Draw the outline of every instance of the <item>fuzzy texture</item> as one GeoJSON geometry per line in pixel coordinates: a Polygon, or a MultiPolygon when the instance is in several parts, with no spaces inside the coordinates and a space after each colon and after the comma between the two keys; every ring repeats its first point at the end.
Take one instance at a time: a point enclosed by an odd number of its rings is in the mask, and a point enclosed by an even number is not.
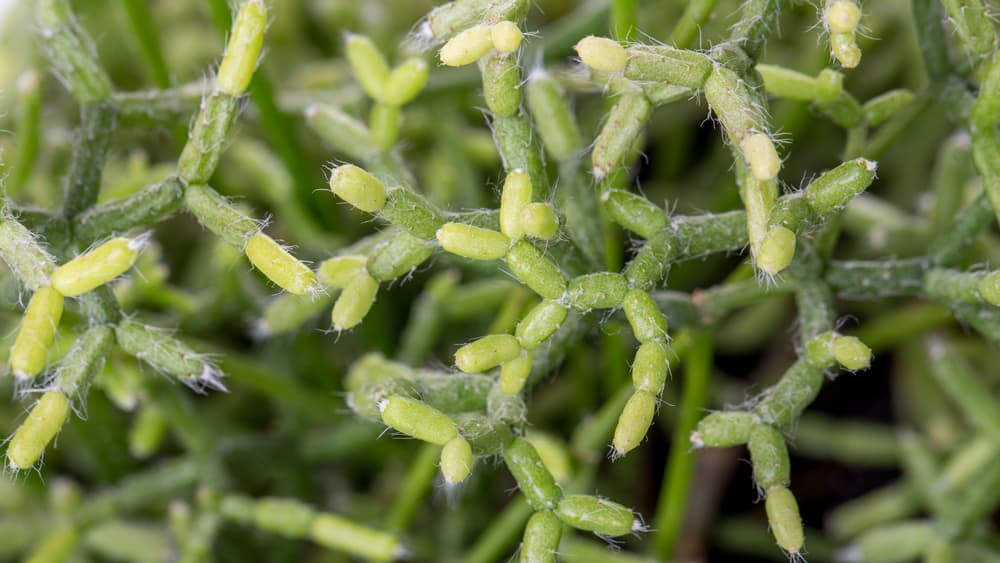
{"type": "Polygon", "coordinates": [[[911,8],[844,0],[803,3],[695,0],[671,8],[632,0],[534,5],[524,0],[453,0],[420,14],[421,2],[237,2],[120,2],[121,19],[105,3],[46,0],[14,9],[0,31],[0,89],[12,93],[11,112],[0,112],[4,204],[0,217],[0,273],[14,397],[0,419],[15,422],[5,449],[11,471],[37,468],[47,486],[0,486],[0,529],[6,556],[38,561],[74,558],[201,561],[218,554],[241,560],[338,557],[485,562],[510,559],[519,540],[524,561],[629,559],[566,526],[603,537],[635,535],[625,547],[662,560],[756,553],[768,533],[792,560],[828,551],[808,544],[797,506],[830,509],[824,479],[854,478],[853,468],[902,469],[905,480],[827,514],[843,560],[980,560],[994,555],[995,536],[982,524],[1000,503],[1000,470],[994,462],[1000,419],[988,370],[1000,331],[998,252],[991,226],[1000,214],[1000,67],[990,5],[980,0],[913,0],[911,8]],[[718,456],[694,448],[747,446],[764,507],[741,520],[688,508],[722,489],[738,454],[718,456]],[[234,393],[193,399],[166,374],[200,392],[223,390],[222,375],[234,393]],[[719,522],[712,534],[685,535],[701,514],[719,522]],[[844,420],[891,404],[893,419],[844,420]],[[435,479],[451,500],[432,502],[435,479]],[[648,471],[666,457],[662,484],[648,471]],[[22,46],[38,44],[44,61],[22,46]]]}

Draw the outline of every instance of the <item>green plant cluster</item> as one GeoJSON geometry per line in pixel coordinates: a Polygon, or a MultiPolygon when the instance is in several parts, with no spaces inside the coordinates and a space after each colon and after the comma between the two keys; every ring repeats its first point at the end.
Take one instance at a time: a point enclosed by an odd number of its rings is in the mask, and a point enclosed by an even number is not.
{"type": "Polygon", "coordinates": [[[781,561],[1000,561],[1000,538],[988,520],[1000,502],[1000,410],[992,374],[1000,331],[1000,239],[1000,54],[992,4],[983,0],[773,0],[607,1],[455,0],[447,3],[321,0],[171,2],[38,0],[13,7],[0,48],[6,99],[0,250],[10,405],[2,409],[8,479],[0,483],[0,556],[35,561],[391,560],[462,561],[669,561],[737,552],[781,561]],[[824,511],[825,533],[808,502],[831,484],[796,472],[791,456],[897,470],[899,481],[824,511]],[[862,420],[807,411],[832,378],[872,368],[862,379],[870,390],[891,370],[895,413],[862,420]],[[745,450],[760,503],[746,518],[718,512],[717,501],[745,450]]]}

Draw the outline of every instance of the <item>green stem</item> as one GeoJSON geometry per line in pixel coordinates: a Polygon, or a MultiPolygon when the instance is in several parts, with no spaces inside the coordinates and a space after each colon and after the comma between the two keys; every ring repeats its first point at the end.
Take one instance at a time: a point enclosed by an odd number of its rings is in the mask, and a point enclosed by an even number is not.
{"type": "Polygon", "coordinates": [[[635,36],[637,32],[637,16],[638,0],[613,0],[611,7],[611,36],[615,39],[621,41],[631,41],[635,36]]]}
{"type": "Polygon", "coordinates": [[[146,0],[121,0],[124,6],[147,67],[154,82],[158,88],[165,89],[170,86],[171,82],[151,12],[146,0]]]}
{"type": "Polygon", "coordinates": [[[672,442],[658,502],[654,527],[657,531],[654,541],[656,556],[661,559],[670,559],[674,557],[677,543],[683,531],[684,521],[697,455],[688,445],[690,436],[707,405],[709,384],[712,370],[712,341],[710,335],[703,331],[696,331],[692,333],[691,344],[685,359],[684,387],[673,433],[672,442]]]}
{"type": "Polygon", "coordinates": [[[684,12],[671,33],[668,42],[679,48],[687,48],[691,46],[701,33],[701,27],[709,18],[716,5],[718,0],[690,0],[684,12]]]}
{"type": "Polygon", "coordinates": [[[100,191],[101,177],[109,146],[116,124],[116,110],[112,102],[102,101],[81,105],[81,123],[72,158],[65,182],[66,189],[63,213],[67,219],[71,219],[96,203],[100,191]]]}
{"type": "MultiPolygon", "coordinates": [[[[305,158],[306,152],[291,129],[292,120],[278,109],[274,99],[272,87],[264,69],[257,69],[249,86],[249,93],[257,109],[259,121],[270,146],[276,150],[295,180],[296,193],[302,205],[309,209],[316,209],[313,205],[313,187],[321,182],[305,158]]],[[[232,17],[227,0],[209,0],[208,4],[216,27],[224,35],[230,31],[232,17]]]]}
{"type": "Polygon", "coordinates": [[[421,501],[430,489],[436,476],[441,447],[432,443],[424,443],[416,457],[413,461],[386,519],[385,530],[396,535],[404,530],[412,519],[421,501]]]}

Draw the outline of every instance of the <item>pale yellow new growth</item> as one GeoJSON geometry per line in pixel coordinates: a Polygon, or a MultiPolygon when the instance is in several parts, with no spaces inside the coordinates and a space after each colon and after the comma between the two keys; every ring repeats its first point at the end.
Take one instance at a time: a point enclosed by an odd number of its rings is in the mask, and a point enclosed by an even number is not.
{"type": "Polygon", "coordinates": [[[444,446],[440,457],[442,473],[446,481],[450,484],[456,484],[460,483],[466,479],[470,473],[474,460],[469,442],[460,436],[456,436],[447,442],[444,446]]]}
{"type": "Polygon", "coordinates": [[[777,544],[787,552],[794,554],[800,552],[804,543],[804,534],[801,520],[796,500],[790,490],[783,486],[776,486],[768,491],[765,506],[770,527],[777,544]]]}
{"type": "Polygon", "coordinates": [[[366,273],[366,269],[368,258],[362,255],[345,255],[328,259],[321,263],[319,269],[319,278],[322,283],[330,287],[341,289],[347,286],[359,274],[366,273]]]}
{"type": "Polygon", "coordinates": [[[262,46],[267,20],[267,12],[262,0],[250,0],[242,5],[237,16],[216,80],[218,89],[233,96],[239,96],[245,91],[253,75],[262,46]]]}
{"type": "Polygon", "coordinates": [[[49,348],[52,342],[63,311],[63,295],[50,287],[40,287],[33,295],[24,314],[15,342],[10,351],[10,367],[17,377],[33,377],[44,369],[49,348]]]}
{"type": "Polygon", "coordinates": [[[62,427],[69,412],[69,399],[60,391],[49,391],[44,394],[31,410],[27,418],[18,429],[8,445],[7,456],[9,464],[16,469],[23,469],[31,467],[38,461],[45,449],[62,427]]]}
{"type": "Polygon", "coordinates": [[[442,248],[447,251],[457,255],[476,260],[495,260],[505,256],[510,243],[508,237],[499,232],[460,223],[446,223],[436,232],[436,237],[442,248]]]}
{"type": "Polygon", "coordinates": [[[441,62],[448,66],[463,66],[476,62],[493,48],[492,36],[490,27],[483,25],[479,25],[464,30],[450,40],[441,48],[439,55],[441,62]]]}
{"type": "Polygon", "coordinates": [[[56,269],[50,278],[51,286],[61,294],[68,297],[77,296],[92,290],[118,277],[130,268],[137,258],[142,247],[141,241],[124,238],[115,238],[80,256],[56,269]]]}
{"type": "Polygon", "coordinates": [[[763,181],[770,180],[776,177],[781,167],[781,160],[769,136],[763,133],[753,133],[744,138],[740,145],[745,158],[756,178],[763,181]]]}
{"type": "Polygon", "coordinates": [[[829,5],[824,16],[825,22],[829,29],[833,33],[850,33],[855,31],[860,23],[861,15],[861,9],[856,3],[850,0],[836,0],[829,5]]]}
{"type": "Polygon", "coordinates": [[[258,233],[250,238],[245,249],[245,253],[250,262],[278,286],[294,294],[304,295],[316,290],[318,286],[316,275],[303,263],[293,256],[269,236],[263,233],[258,233]]]}
{"type": "Polygon", "coordinates": [[[531,202],[533,188],[528,174],[524,170],[516,169],[507,174],[501,193],[499,220],[501,232],[514,241],[524,235],[520,218],[520,214],[524,207],[531,202]]]}
{"type": "Polygon", "coordinates": [[[796,240],[795,233],[784,227],[778,226],[770,229],[761,242],[756,257],[756,265],[762,271],[770,275],[775,275],[785,269],[791,262],[795,254],[796,240]]]}
{"type": "Polygon", "coordinates": [[[511,52],[515,51],[519,48],[523,38],[523,34],[514,22],[504,20],[493,25],[491,28],[491,37],[493,45],[498,51],[505,52],[511,52]]]}
{"type": "Polygon", "coordinates": [[[374,303],[377,295],[379,284],[377,280],[366,272],[361,272],[344,289],[335,303],[331,313],[331,320],[335,330],[347,330],[359,324],[367,314],[374,303]]]}
{"type": "Polygon", "coordinates": [[[520,216],[520,221],[525,234],[539,239],[548,240],[554,237],[558,231],[559,220],[552,206],[546,203],[535,202],[527,205],[522,209],[520,216]]]}
{"type": "Polygon", "coordinates": [[[628,56],[626,49],[616,42],[608,38],[593,36],[589,36],[580,40],[575,47],[577,53],[583,62],[592,69],[608,72],[617,72],[623,70],[627,62],[628,56]]]}
{"type": "Polygon", "coordinates": [[[620,416],[616,427],[612,444],[616,456],[620,456],[634,449],[639,445],[646,434],[655,414],[656,404],[656,398],[648,392],[643,390],[637,390],[628,401],[620,416]]]}

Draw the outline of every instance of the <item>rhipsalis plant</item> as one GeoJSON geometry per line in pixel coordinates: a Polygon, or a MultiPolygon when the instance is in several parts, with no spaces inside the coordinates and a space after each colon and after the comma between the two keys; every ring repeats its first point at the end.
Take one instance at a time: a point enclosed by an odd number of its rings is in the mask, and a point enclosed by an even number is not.
{"type": "Polygon", "coordinates": [[[567,561],[814,560],[882,563],[995,561],[1000,539],[991,519],[1000,503],[1000,409],[994,372],[1000,328],[1000,46],[990,0],[687,0],[368,2],[293,0],[178,2],[38,0],[0,11],[0,150],[4,195],[0,218],[1,296],[6,335],[5,480],[0,481],[0,559],[162,561],[266,560],[567,561]]]}

